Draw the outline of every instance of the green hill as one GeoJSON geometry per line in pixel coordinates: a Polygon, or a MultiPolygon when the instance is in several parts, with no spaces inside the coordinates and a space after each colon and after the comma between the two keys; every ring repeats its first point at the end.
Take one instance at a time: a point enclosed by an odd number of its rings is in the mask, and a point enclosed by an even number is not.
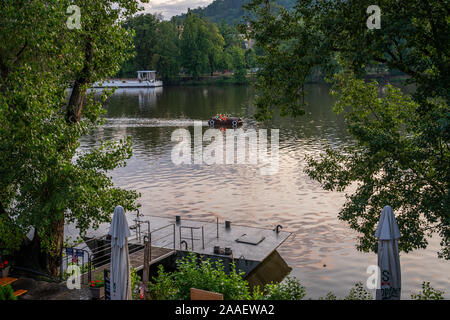
{"type": "MultiPolygon", "coordinates": [[[[202,8],[191,9],[192,12],[204,17],[208,18],[211,22],[218,23],[223,21],[228,24],[235,24],[239,22],[244,13],[242,5],[248,2],[248,0],[216,0],[207,6],[202,8]]],[[[280,5],[286,8],[290,9],[295,5],[296,1],[294,0],[276,0],[275,2],[280,5]]],[[[176,17],[184,20],[185,14],[181,15],[176,17]]]]}

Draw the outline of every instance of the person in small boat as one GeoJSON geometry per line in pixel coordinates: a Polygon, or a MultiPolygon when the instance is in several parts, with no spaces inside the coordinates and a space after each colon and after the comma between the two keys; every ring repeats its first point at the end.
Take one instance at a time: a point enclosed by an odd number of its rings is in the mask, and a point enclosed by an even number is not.
{"type": "Polygon", "coordinates": [[[228,114],[216,114],[215,119],[222,121],[226,121],[229,116],[228,114]]]}

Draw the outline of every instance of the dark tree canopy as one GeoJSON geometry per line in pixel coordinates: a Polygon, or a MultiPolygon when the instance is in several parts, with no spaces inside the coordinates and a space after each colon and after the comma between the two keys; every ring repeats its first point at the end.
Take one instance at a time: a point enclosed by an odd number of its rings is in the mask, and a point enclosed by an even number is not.
{"type": "Polygon", "coordinates": [[[92,83],[104,79],[117,73],[122,62],[129,58],[132,45],[132,35],[117,22],[122,18],[135,14],[138,10],[138,2],[133,0],[27,1],[7,0],[0,3],[0,151],[0,255],[10,254],[21,267],[28,263],[33,268],[49,272],[54,276],[58,274],[65,223],[74,223],[80,230],[82,235],[89,228],[96,227],[99,223],[109,221],[115,206],[120,204],[130,211],[137,207],[138,192],[116,188],[107,172],[124,164],[131,155],[131,140],[103,143],[97,147],[79,152],[79,138],[95,129],[102,121],[100,117],[107,94],[103,95],[100,101],[86,92],[92,83]],[[65,25],[68,18],[67,9],[72,4],[78,5],[82,11],[80,28],[70,29],[65,25]],[[31,228],[35,228],[35,235],[31,243],[24,237],[31,228]]]}
{"type": "Polygon", "coordinates": [[[241,25],[264,51],[265,55],[259,59],[261,70],[258,76],[257,118],[263,120],[271,117],[274,112],[295,117],[304,114],[304,84],[308,76],[318,68],[333,84],[332,92],[336,98],[335,111],[343,114],[349,131],[355,140],[354,146],[340,149],[330,149],[318,159],[309,158],[306,172],[326,189],[342,191],[353,184],[357,190],[350,196],[338,216],[360,233],[358,248],[365,251],[376,250],[377,242],[374,237],[374,231],[382,208],[388,204],[394,208],[402,235],[399,245],[401,250],[407,251],[428,246],[427,238],[436,232],[442,240],[439,257],[450,258],[450,170],[449,45],[449,1],[426,1],[415,0],[376,1],[381,10],[381,29],[368,30],[366,22],[369,16],[365,11],[374,1],[356,1],[298,0],[293,11],[288,11],[267,0],[254,0],[248,5],[250,25],[241,25]],[[414,85],[415,91],[411,96],[387,84],[381,93],[378,83],[368,83],[363,80],[367,66],[385,66],[392,70],[399,70],[409,77],[407,83],[414,85]]]}

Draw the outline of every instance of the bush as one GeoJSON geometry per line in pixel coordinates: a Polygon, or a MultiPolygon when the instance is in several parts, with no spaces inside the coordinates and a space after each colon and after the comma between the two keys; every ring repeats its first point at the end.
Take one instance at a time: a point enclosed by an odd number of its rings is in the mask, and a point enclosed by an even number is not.
{"type": "MultiPolygon", "coordinates": [[[[367,291],[364,287],[362,282],[357,282],[354,287],[350,289],[349,294],[343,299],[346,300],[373,300],[374,298],[371,292],[367,291]]],[[[319,300],[339,300],[336,296],[336,295],[331,292],[328,292],[325,297],[320,297],[319,300]]]]}
{"type": "Polygon", "coordinates": [[[422,292],[421,290],[418,294],[412,295],[411,294],[411,299],[416,300],[442,300],[445,298],[443,297],[444,293],[445,292],[437,290],[430,286],[430,282],[423,282],[422,285],[422,292]]]}
{"type": "Polygon", "coordinates": [[[325,297],[321,297],[317,300],[337,300],[337,299],[336,295],[331,292],[328,292],[325,297]]]}
{"type": "Polygon", "coordinates": [[[141,281],[141,277],[137,274],[137,272],[135,268],[131,268],[130,273],[131,282],[132,298],[133,300],[137,300],[140,299],[140,293],[139,286],[141,281]]]}
{"type": "Polygon", "coordinates": [[[292,277],[288,277],[286,281],[281,283],[273,284],[275,283],[266,284],[264,288],[264,292],[260,292],[259,287],[256,287],[253,293],[252,299],[259,300],[300,300],[304,298],[306,294],[305,287],[301,286],[299,282],[296,278],[292,277]]]}
{"type": "Polygon", "coordinates": [[[167,273],[164,270],[163,266],[159,264],[158,271],[158,276],[154,279],[154,283],[149,282],[149,292],[151,299],[156,300],[170,300],[175,299],[175,295],[177,294],[178,289],[175,288],[175,283],[173,278],[173,274],[167,273]]]}
{"type": "Polygon", "coordinates": [[[14,292],[10,285],[5,285],[7,286],[0,286],[0,300],[17,300],[17,298],[18,297],[14,296],[14,292]]]}
{"type": "Polygon", "coordinates": [[[374,299],[372,293],[366,290],[364,287],[362,282],[357,282],[354,287],[350,289],[349,293],[350,294],[343,299],[345,300],[372,300],[374,299]]]}
{"type": "Polygon", "coordinates": [[[225,273],[223,263],[220,261],[213,262],[209,259],[197,261],[197,256],[192,253],[177,262],[177,270],[172,273],[166,273],[161,266],[158,271],[158,275],[154,281],[149,283],[149,291],[152,299],[161,300],[159,299],[190,300],[190,289],[195,288],[223,294],[225,300],[237,300],[250,299],[250,295],[247,281],[243,279],[243,272],[238,272],[233,263],[229,274],[225,273]]]}

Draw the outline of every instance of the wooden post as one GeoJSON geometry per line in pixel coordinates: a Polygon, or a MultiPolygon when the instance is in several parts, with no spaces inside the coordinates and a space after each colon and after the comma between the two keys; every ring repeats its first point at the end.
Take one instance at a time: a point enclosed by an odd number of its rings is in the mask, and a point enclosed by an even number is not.
{"type": "Polygon", "coordinates": [[[145,241],[144,244],[145,245],[144,250],[144,254],[143,275],[143,281],[144,295],[144,299],[149,300],[148,286],[149,278],[149,272],[151,256],[151,242],[149,241],[145,241]]]}

